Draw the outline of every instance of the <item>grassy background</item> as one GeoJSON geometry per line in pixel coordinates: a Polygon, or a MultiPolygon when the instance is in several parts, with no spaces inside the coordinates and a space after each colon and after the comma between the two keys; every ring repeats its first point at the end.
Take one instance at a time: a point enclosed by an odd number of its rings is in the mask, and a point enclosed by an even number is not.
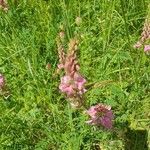
{"type": "Polygon", "coordinates": [[[5,75],[10,95],[8,98],[0,96],[0,149],[5,150],[67,150],[96,150],[101,148],[103,150],[120,150],[124,149],[137,150],[144,150],[148,149],[143,142],[148,141],[146,133],[144,139],[129,131],[131,130],[138,131],[148,131],[150,124],[149,115],[150,101],[150,60],[149,56],[145,55],[142,49],[137,50],[132,47],[138,39],[141,32],[147,10],[148,0],[84,0],[20,0],[9,0],[9,13],[0,12],[0,72],[5,75]],[[86,101],[89,106],[98,103],[103,103],[111,105],[115,115],[114,131],[110,132],[86,125],[84,121],[88,118],[79,111],[71,110],[68,104],[58,89],[59,81],[59,77],[53,77],[58,61],[56,42],[56,38],[61,24],[64,25],[67,41],[78,33],[81,35],[78,55],[81,68],[81,72],[90,83],[95,82],[100,82],[112,80],[113,82],[108,85],[89,90],[86,94],[86,101]],[[82,18],[82,23],[79,27],[75,23],[75,19],[78,15],[82,18]],[[45,68],[48,62],[52,65],[49,71],[45,68]],[[130,140],[135,139],[134,145],[130,140]]]}

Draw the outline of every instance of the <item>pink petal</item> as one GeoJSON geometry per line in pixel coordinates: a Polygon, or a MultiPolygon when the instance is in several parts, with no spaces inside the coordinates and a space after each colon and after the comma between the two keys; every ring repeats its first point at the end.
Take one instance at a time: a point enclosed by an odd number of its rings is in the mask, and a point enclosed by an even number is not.
{"type": "Polygon", "coordinates": [[[110,118],[106,117],[102,117],[101,119],[101,123],[105,128],[110,129],[112,128],[112,120],[110,118]]]}
{"type": "Polygon", "coordinates": [[[111,110],[109,111],[104,115],[107,117],[111,119],[115,118],[114,117],[113,112],[111,110]]]}
{"type": "Polygon", "coordinates": [[[76,83],[79,90],[81,90],[86,82],[86,80],[80,75],[76,73],[74,77],[75,81],[75,83],[76,83]]]}
{"type": "Polygon", "coordinates": [[[150,50],[150,45],[145,45],[144,48],[144,52],[146,52],[150,50]]]}
{"type": "Polygon", "coordinates": [[[74,91],[72,87],[70,86],[71,87],[67,87],[65,90],[66,94],[69,96],[74,94],[74,91]]]}
{"type": "Polygon", "coordinates": [[[95,106],[93,106],[88,110],[86,111],[88,115],[92,117],[92,118],[96,118],[95,117],[97,113],[97,109],[96,111],[95,106]]]}
{"type": "Polygon", "coordinates": [[[61,83],[66,84],[68,84],[71,80],[70,76],[63,76],[65,77],[61,77],[61,83]]]}

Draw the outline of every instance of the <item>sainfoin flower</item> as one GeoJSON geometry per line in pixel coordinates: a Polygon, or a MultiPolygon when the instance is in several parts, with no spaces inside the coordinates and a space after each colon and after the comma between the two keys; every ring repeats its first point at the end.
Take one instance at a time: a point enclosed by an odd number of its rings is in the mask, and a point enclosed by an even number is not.
{"type": "Polygon", "coordinates": [[[148,43],[150,39],[150,22],[149,15],[145,20],[143,30],[140,37],[139,41],[132,47],[137,48],[139,48],[144,46],[144,52],[146,52],[146,54],[149,50],[150,52],[150,45],[146,45],[146,43],[148,43]]]}
{"type": "Polygon", "coordinates": [[[1,73],[0,76],[0,89],[2,89],[4,87],[5,83],[4,77],[1,73]]]}
{"type": "Polygon", "coordinates": [[[86,123],[93,125],[95,125],[100,126],[100,125],[108,129],[111,129],[113,124],[112,122],[114,117],[113,113],[110,106],[105,105],[101,104],[96,104],[98,105],[93,106],[89,109],[86,111],[89,116],[90,116],[90,120],[86,121],[86,123]]]}
{"type": "Polygon", "coordinates": [[[83,97],[82,95],[86,92],[85,85],[86,81],[85,79],[79,72],[80,67],[79,66],[76,55],[77,49],[77,45],[78,43],[76,39],[71,39],[68,45],[67,55],[64,51],[63,45],[62,45],[60,40],[58,40],[57,47],[58,45],[59,62],[58,66],[58,70],[64,69],[64,75],[65,76],[61,77],[61,81],[59,87],[60,91],[66,95],[68,100],[70,103],[72,107],[78,108],[82,106],[83,104],[83,97]]]}

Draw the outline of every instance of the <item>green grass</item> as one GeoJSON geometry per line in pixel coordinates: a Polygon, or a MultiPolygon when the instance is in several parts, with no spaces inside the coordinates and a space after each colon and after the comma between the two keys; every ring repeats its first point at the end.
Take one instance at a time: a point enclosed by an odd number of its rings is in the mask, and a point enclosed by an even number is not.
{"type": "MultiPolygon", "coordinates": [[[[147,11],[148,0],[119,0],[69,0],[20,0],[16,1],[10,0],[8,13],[0,12],[0,73],[4,73],[7,84],[7,88],[11,95],[7,98],[0,96],[0,149],[3,150],[82,150],[93,150],[99,147],[103,150],[121,150],[127,148],[126,142],[130,136],[136,140],[133,144],[128,147],[132,150],[137,150],[137,146],[141,150],[148,150],[142,143],[140,136],[135,134],[131,135],[126,132],[128,129],[133,130],[145,130],[148,132],[150,124],[149,116],[150,100],[150,56],[144,54],[142,49],[135,50],[133,46],[139,38],[147,11]],[[85,122],[87,119],[86,115],[79,111],[72,110],[62,94],[58,90],[59,80],[59,76],[53,76],[57,67],[58,59],[56,41],[56,37],[59,31],[60,25],[64,25],[66,36],[66,41],[80,33],[78,57],[81,67],[81,72],[85,77],[89,83],[113,80],[107,85],[91,89],[85,94],[87,106],[90,106],[99,103],[103,103],[111,105],[115,115],[115,119],[114,128],[111,132],[87,125],[85,122]],[[82,18],[82,23],[79,27],[75,23],[75,19],[78,15],[82,18]],[[47,70],[45,65],[49,62],[51,65],[51,69],[47,70]]],[[[148,139],[143,138],[144,144],[148,139]]]]}

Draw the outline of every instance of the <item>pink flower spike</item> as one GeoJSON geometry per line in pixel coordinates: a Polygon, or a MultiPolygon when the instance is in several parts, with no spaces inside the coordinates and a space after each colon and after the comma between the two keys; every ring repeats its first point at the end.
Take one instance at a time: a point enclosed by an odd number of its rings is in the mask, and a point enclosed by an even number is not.
{"type": "Polygon", "coordinates": [[[145,45],[144,48],[144,52],[150,51],[150,45],[145,45]]]}

